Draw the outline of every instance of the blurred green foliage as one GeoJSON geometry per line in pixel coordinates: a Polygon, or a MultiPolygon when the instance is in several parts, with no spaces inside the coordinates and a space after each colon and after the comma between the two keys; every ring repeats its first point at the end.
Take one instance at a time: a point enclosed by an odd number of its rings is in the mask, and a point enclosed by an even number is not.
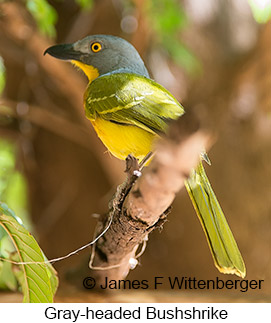
{"type": "MultiPolygon", "coordinates": [[[[10,268],[14,274],[14,275],[17,280],[24,297],[22,302],[33,303],[44,303],[53,302],[53,298],[58,286],[58,278],[56,272],[50,263],[44,262],[46,258],[43,253],[34,237],[25,228],[21,223],[15,220],[7,206],[0,205],[0,224],[11,239],[16,250],[16,252],[10,255],[9,260],[17,262],[21,262],[20,266],[14,266],[10,268]]],[[[4,275],[5,279],[10,279],[10,277],[6,275],[11,273],[5,270],[5,263],[8,261],[1,261],[3,264],[2,269],[3,271],[0,276],[0,281],[4,275]]]]}
{"type": "MultiPolygon", "coordinates": [[[[13,272],[13,268],[11,263],[3,261],[0,261],[0,289],[8,289],[14,291],[18,289],[18,284],[15,273],[13,272]]],[[[15,252],[15,248],[8,235],[0,224],[0,257],[8,259],[13,256],[15,252]]],[[[16,216],[13,210],[9,209],[6,203],[0,202],[0,214],[4,213],[9,215],[13,217],[20,223],[22,223],[21,219],[16,216]]],[[[1,150],[0,153],[1,155],[1,150]]]]}
{"type": "Polygon", "coordinates": [[[79,5],[82,10],[88,10],[92,9],[93,5],[93,0],[75,0],[75,2],[79,5]]]}
{"type": "Polygon", "coordinates": [[[268,22],[271,18],[271,0],[248,0],[248,2],[250,6],[255,20],[259,23],[264,23],[268,22]]]}
{"type": "Polygon", "coordinates": [[[26,182],[23,175],[16,169],[16,150],[15,145],[10,142],[6,140],[0,139],[0,201],[6,203],[16,214],[20,215],[20,217],[27,226],[29,228],[30,223],[28,223],[27,198],[27,187],[26,182]]]}
{"type": "MultiPolygon", "coordinates": [[[[56,31],[55,26],[58,16],[56,10],[49,4],[47,0],[26,0],[26,6],[29,11],[32,15],[36,21],[39,29],[43,34],[49,37],[56,37],[56,31]]],[[[93,0],[74,0],[79,6],[82,10],[90,10],[93,6],[93,0]]]]}
{"type": "Polygon", "coordinates": [[[18,286],[17,280],[12,270],[12,264],[7,262],[1,261],[0,262],[0,290],[2,289],[6,289],[14,291],[17,290],[18,286]]]}
{"type": "Polygon", "coordinates": [[[55,24],[57,20],[57,13],[53,7],[45,0],[26,0],[26,6],[29,11],[33,16],[36,21],[39,28],[42,33],[50,37],[54,37],[56,35],[55,24]]]}
{"type": "MultiPolygon", "coordinates": [[[[21,217],[25,225],[29,228],[31,227],[28,214],[27,195],[27,188],[25,178],[16,168],[16,150],[14,145],[6,140],[0,139],[0,206],[6,213],[15,218],[20,223],[22,223],[21,217]],[[20,215],[20,218],[15,216],[15,212],[20,215]],[[8,204],[12,209],[7,206],[8,204]]],[[[4,262],[0,262],[0,289],[7,288],[13,290],[17,288],[17,281],[11,269],[11,264],[4,262]]],[[[0,257],[9,258],[10,256],[15,250],[14,246],[7,234],[1,226],[0,228],[0,257]]]]}
{"type": "Polygon", "coordinates": [[[160,44],[168,53],[178,65],[185,69],[189,74],[194,74],[200,71],[200,62],[196,57],[181,40],[180,34],[184,29],[188,27],[188,20],[184,10],[179,1],[175,0],[161,0],[157,1],[153,0],[147,0],[145,3],[146,13],[157,39],[160,44]]]}
{"type": "Polygon", "coordinates": [[[5,86],[5,68],[2,57],[0,55],[0,94],[1,94],[5,86]]]}

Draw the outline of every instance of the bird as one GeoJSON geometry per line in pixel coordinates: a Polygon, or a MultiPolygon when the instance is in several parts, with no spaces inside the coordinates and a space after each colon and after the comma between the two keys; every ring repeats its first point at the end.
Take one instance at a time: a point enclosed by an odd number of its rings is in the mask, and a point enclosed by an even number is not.
{"type": "MultiPolygon", "coordinates": [[[[169,122],[177,119],[184,114],[184,108],[170,92],[152,79],[142,59],[134,46],[126,40],[116,36],[99,34],[88,36],[73,43],[65,44],[57,44],[46,49],[43,55],[48,54],[58,59],[70,61],[74,65],[85,73],[88,79],[88,85],[84,95],[84,102],[85,114],[92,124],[98,136],[111,154],[120,159],[125,160],[129,154],[141,161],[152,151],[154,142],[167,130],[169,122]]],[[[205,172],[202,162],[201,160],[198,166],[192,170],[190,176],[185,182],[185,186],[191,199],[205,234],[215,265],[220,272],[226,274],[234,274],[242,278],[247,274],[244,262],[234,237],[205,172]]]]}

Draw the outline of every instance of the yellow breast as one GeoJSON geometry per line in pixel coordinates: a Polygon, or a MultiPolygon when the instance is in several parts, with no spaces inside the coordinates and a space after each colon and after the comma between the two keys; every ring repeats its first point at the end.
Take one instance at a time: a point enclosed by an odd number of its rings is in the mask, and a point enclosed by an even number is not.
{"type": "Polygon", "coordinates": [[[130,154],[137,158],[141,161],[147,154],[152,148],[153,142],[157,135],[148,132],[136,126],[119,124],[104,120],[98,117],[97,119],[91,121],[97,134],[109,151],[116,157],[123,160],[130,154]]]}

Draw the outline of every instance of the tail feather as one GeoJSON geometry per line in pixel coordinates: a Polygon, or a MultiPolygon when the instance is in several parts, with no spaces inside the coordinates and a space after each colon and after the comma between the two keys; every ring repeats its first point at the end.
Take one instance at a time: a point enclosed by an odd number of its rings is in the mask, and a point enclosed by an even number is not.
{"type": "Polygon", "coordinates": [[[246,268],[236,242],[221,208],[213,191],[203,166],[201,161],[196,169],[192,171],[190,178],[186,180],[185,185],[203,228],[216,266],[220,272],[227,274],[235,274],[240,277],[244,278],[246,274],[246,268]]]}

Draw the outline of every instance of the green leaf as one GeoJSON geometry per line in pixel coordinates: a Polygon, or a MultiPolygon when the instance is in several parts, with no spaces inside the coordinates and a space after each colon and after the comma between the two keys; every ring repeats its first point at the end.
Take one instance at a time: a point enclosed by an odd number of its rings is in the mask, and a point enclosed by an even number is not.
{"type": "Polygon", "coordinates": [[[195,54],[193,54],[181,40],[180,33],[188,27],[189,23],[186,13],[180,1],[176,0],[161,0],[157,1],[153,0],[147,0],[144,2],[147,19],[149,19],[150,25],[156,35],[155,40],[160,44],[176,63],[187,71],[190,75],[195,76],[199,75],[201,72],[201,65],[195,54]]]}
{"type": "MultiPolygon", "coordinates": [[[[50,280],[53,296],[56,292],[58,287],[59,282],[56,270],[54,268],[51,264],[49,264],[46,266],[46,270],[50,280]]],[[[47,260],[46,256],[43,254],[44,259],[47,260]]]]}
{"type": "Polygon", "coordinates": [[[267,23],[271,18],[271,1],[269,0],[248,0],[248,2],[251,8],[253,15],[254,19],[259,23],[267,23]]]}
{"type": "Polygon", "coordinates": [[[5,68],[2,57],[0,55],[0,94],[1,94],[5,86],[5,82],[6,78],[5,77],[5,68]]]}
{"type": "Polygon", "coordinates": [[[18,285],[16,278],[12,270],[12,264],[4,261],[0,261],[0,289],[8,289],[14,291],[17,289],[17,285],[18,285]]]}
{"type": "Polygon", "coordinates": [[[80,6],[82,10],[88,10],[92,9],[93,4],[93,0],[75,0],[76,3],[80,6]]]}
{"type": "MultiPolygon", "coordinates": [[[[18,267],[15,273],[21,285],[24,297],[24,302],[37,303],[42,303],[53,302],[53,297],[58,285],[56,273],[50,264],[40,263],[33,263],[31,264],[23,264],[18,267]]],[[[44,256],[38,244],[32,235],[10,215],[2,214],[0,217],[0,224],[8,234],[12,241],[16,249],[19,261],[20,262],[44,262],[45,260],[44,256]]],[[[0,210],[3,211],[3,206],[0,210]]]]}
{"type": "MultiPolygon", "coordinates": [[[[16,214],[20,214],[20,217],[23,221],[27,229],[31,232],[31,222],[29,218],[28,207],[27,184],[23,174],[17,170],[16,165],[16,145],[8,140],[0,139],[0,201],[5,202],[6,206],[2,205],[2,208],[8,208],[7,205],[9,205],[12,210],[7,211],[12,212],[12,216],[16,218],[16,214]]],[[[2,111],[4,107],[0,105],[0,114],[2,111]]]]}
{"type": "Polygon", "coordinates": [[[6,203],[0,202],[0,213],[2,213],[12,217],[16,220],[17,220],[18,223],[22,225],[23,224],[22,220],[18,217],[16,216],[15,212],[11,209],[10,209],[6,203]]]}
{"type": "Polygon", "coordinates": [[[161,35],[168,35],[166,36],[173,35],[177,35],[178,31],[186,27],[188,23],[188,21],[184,11],[181,6],[179,2],[175,0],[163,0],[158,2],[153,0],[151,0],[150,3],[151,8],[150,17],[154,25],[152,27],[161,35]]]}
{"type": "Polygon", "coordinates": [[[39,28],[42,33],[49,36],[50,37],[54,37],[56,33],[55,28],[55,24],[57,20],[57,13],[55,9],[45,0],[27,0],[26,2],[26,6],[29,11],[33,16],[37,23],[39,28]]]}
{"type": "Polygon", "coordinates": [[[15,165],[15,157],[14,146],[11,145],[8,141],[0,139],[0,200],[5,200],[4,196],[6,188],[7,188],[10,176],[14,171],[15,165]]]}
{"type": "Polygon", "coordinates": [[[184,68],[190,75],[199,75],[201,72],[201,66],[200,62],[197,58],[185,45],[180,43],[179,41],[175,39],[171,39],[171,40],[170,44],[166,39],[163,39],[163,44],[168,43],[167,46],[168,51],[172,57],[175,62],[180,66],[184,68]]]}

